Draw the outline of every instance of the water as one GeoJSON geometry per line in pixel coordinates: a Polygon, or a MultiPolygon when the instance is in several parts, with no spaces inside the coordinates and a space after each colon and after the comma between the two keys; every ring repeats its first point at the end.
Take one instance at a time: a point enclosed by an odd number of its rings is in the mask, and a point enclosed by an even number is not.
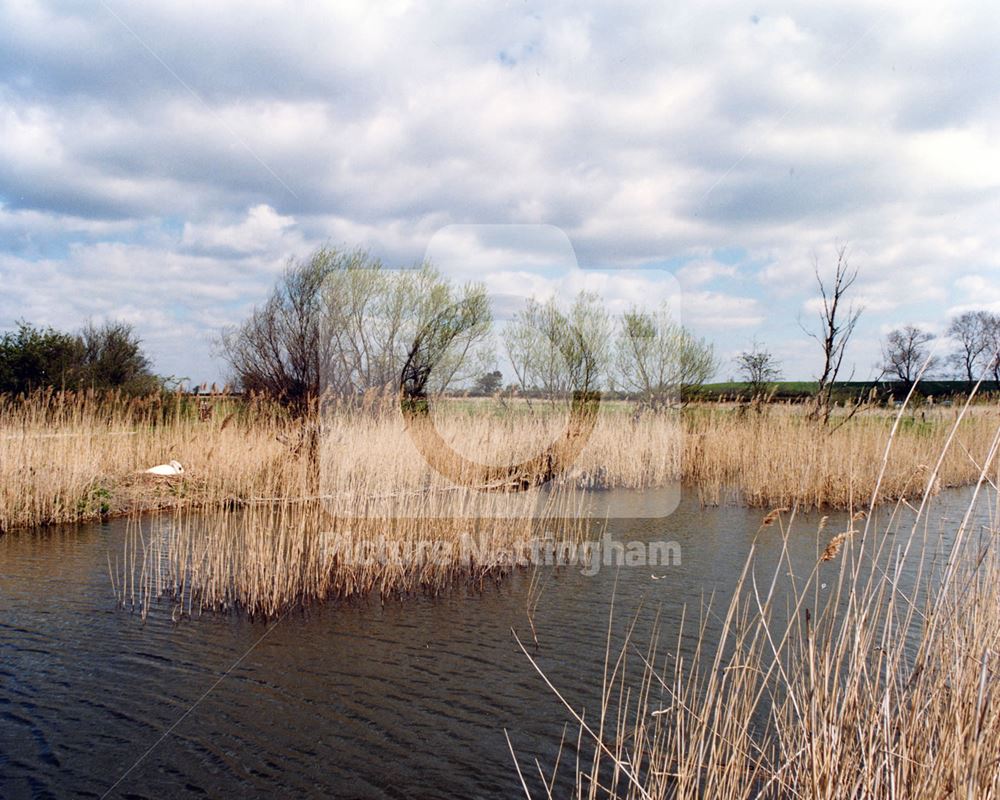
{"type": "MultiPolygon", "coordinates": [[[[123,521],[0,537],[0,793],[1,797],[187,797],[323,795],[346,798],[491,798],[523,795],[503,731],[509,732],[523,770],[537,776],[533,758],[551,767],[568,715],[517,646],[512,629],[525,641],[545,672],[575,707],[597,708],[612,597],[616,608],[616,633],[638,611],[637,641],[648,635],[653,615],[659,610],[666,640],[673,642],[682,608],[696,609],[714,591],[723,601],[740,574],[763,513],[735,507],[703,509],[689,496],[669,518],[613,522],[609,532],[619,540],[673,539],[682,547],[680,567],[604,569],[591,578],[572,570],[542,572],[544,587],[534,620],[541,646],[535,651],[528,622],[529,574],[517,574],[499,586],[382,604],[376,600],[295,611],[276,621],[249,620],[239,615],[205,615],[174,624],[168,603],[155,607],[146,621],[116,607],[107,561],[122,552],[123,521]]],[[[844,515],[833,515],[818,538],[815,517],[799,517],[789,553],[794,571],[808,572],[831,534],[847,527],[844,515]]],[[[760,533],[757,558],[763,572],[777,559],[782,539],[776,525],[760,533]]],[[[964,493],[957,493],[934,513],[953,520],[963,507],[964,493]]]]}

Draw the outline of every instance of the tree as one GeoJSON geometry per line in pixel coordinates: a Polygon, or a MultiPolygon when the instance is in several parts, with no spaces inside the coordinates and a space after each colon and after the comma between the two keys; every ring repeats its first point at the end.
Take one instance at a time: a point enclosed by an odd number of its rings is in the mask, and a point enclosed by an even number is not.
{"type": "Polygon", "coordinates": [[[891,331],[887,336],[883,348],[883,361],[882,368],[884,372],[896,378],[904,384],[907,389],[913,385],[921,371],[928,372],[936,366],[937,359],[929,356],[929,344],[935,339],[935,335],[912,325],[908,325],[891,331]]]}
{"type": "Polygon", "coordinates": [[[523,390],[540,392],[551,401],[568,397],[572,391],[597,391],[607,375],[610,352],[611,325],[609,317],[598,296],[581,291],[567,312],[560,309],[554,297],[543,303],[533,298],[506,325],[503,334],[504,346],[518,382],[523,390]]]}
{"type": "Polygon", "coordinates": [[[315,252],[307,262],[291,261],[264,305],[253,309],[248,319],[240,325],[224,332],[221,341],[223,354],[243,391],[269,396],[301,412],[319,395],[323,376],[321,365],[325,354],[321,347],[322,290],[333,267],[333,254],[322,249],[315,252]]]}
{"type": "Polygon", "coordinates": [[[950,357],[950,361],[965,378],[970,389],[976,381],[976,374],[979,366],[988,367],[983,361],[988,360],[987,351],[990,346],[990,316],[985,312],[966,312],[952,319],[947,334],[957,343],[957,348],[950,357]]]}
{"type": "Polygon", "coordinates": [[[472,378],[473,372],[467,372],[479,347],[486,347],[492,319],[484,288],[474,283],[456,288],[428,264],[405,270],[391,270],[363,251],[343,251],[322,247],[304,261],[291,260],[266,303],[255,309],[244,323],[223,333],[221,349],[237,381],[246,391],[264,394],[284,403],[296,413],[302,413],[324,392],[352,399],[370,390],[399,389],[407,363],[420,370],[422,391],[441,391],[458,381],[472,378]]]}
{"type": "Polygon", "coordinates": [[[828,287],[821,275],[818,258],[814,264],[814,272],[821,296],[820,328],[818,332],[805,331],[820,344],[823,354],[823,368],[817,379],[818,387],[810,417],[828,424],[832,409],[832,391],[840,373],[847,345],[855,329],[863,308],[850,304],[845,307],[845,296],[858,278],[858,270],[850,267],[847,245],[837,247],[835,269],[832,282],[828,287]]]}
{"type": "Polygon", "coordinates": [[[155,392],[162,383],[150,372],[150,362],[142,350],[141,342],[130,325],[120,322],[109,322],[99,328],[89,323],[80,334],[65,333],[49,327],[41,328],[22,321],[15,331],[0,336],[0,393],[26,393],[38,388],[120,390],[133,394],[155,392]]]}
{"type": "Polygon", "coordinates": [[[0,392],[19,394],[46,387],[54,387],[62,389],[74,389],[78,387],[83,359],[83,353],[79,337],[50,328],[36,327],[24,321],[18,321],[16,331],[5,333],[0,339],[0,392]]]}
{"type": "Polygon", "coordinates": [[[985,353],[986,359],[986,367],[990,372],[995,385],[994,388],[1000,390],[1000,314],[985,312],[985,327],[987,346],[985,353]]]}
{"type": "Polygon", "coordinates": [[[569,321],[573,335],[568,346],[568,360],[576,372],[572,381],[575,387],[587,392],[599,390],[606,382],[609,376],[613,330],[611,319],[599,295],[581,291],[570,308],[569,321]]]}
{"type": "Polygon", "coordinates": [[[471,332],[477,330],[489,317],[489,307],[485,294],[474,293],[443,305],[430,320],[419,326],[410,346],[401,370],[400,387],[412,407],[415,402],[425,405],[429,389],[441,391],[447,387],[431,380],[435,370],[441,363],[446,362],[449,353],[454,351],[456,344],[466,340],[471,332]]]}
{"type": "Polygon", "coordinates": [[[142,351],[141,342],[129,323],[110,321],[99,327],[88,323],[78,337],[83,355],[80,383],[91,388],[104,389],[121,389],[133,394],[145,394],[155,391],[160,385],[160,381],[151,373],[149,360],[142,351]]]}
{"type": "Polygon", "coordinates": [[[759,400],[767,393],[772,383],[781,379],[781,367],[773,353],[761,347],[758,342],[753,341],[751,350],[742,352],[736,357],[736,364],[741,376],[746,384],[752,400],[759,400]]]}
{"type": "Polygon", "coordinates": [[[713,346],[696,337],[674,320],[664,304],[656,313],[634,308],[622,316],[615,348],[616,380],[625,391],[639,395],[642,403],[650,408],[661,408],[682,401],[692,389],[707,382],[716,371],[717,366],[713,346]]]}
{"type": "Polygon", "coordinates": [[[501,389],[503,377],[501,370],[494,370],[483,374],[476,379],[474,386],[474,392],[479,395],[486,396],[491,396],[497,393],[501,389]]]}
{"type": "Polygon", "coordinates": [[[323,344],[329,354],[325,383],[327,389],[343,396],[356,395],[369,390],[396,386],[415,338],[428,326],[443,324],[449,307],[476,307],[477,315],[473,325],[455,335],[446,352],[441,352],[428,378],[428,390],[439,392],[456,383],[471,379],[486,358],[481,358],[488,347],[492,318],[484,288],[476,283],[456,287],[427,263],[413,269],[391,270],[361,251],[337,257],[326,278],[324,290],[323,344]]]}

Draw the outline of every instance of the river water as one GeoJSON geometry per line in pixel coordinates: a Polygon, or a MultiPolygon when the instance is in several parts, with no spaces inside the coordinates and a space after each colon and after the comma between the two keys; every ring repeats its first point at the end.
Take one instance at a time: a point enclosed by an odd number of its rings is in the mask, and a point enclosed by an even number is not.
{"type": "MultiPolygon", "coordinates": [[[[321,795],[346,798],[483,798],[524,796],[504,734],[508,732],[528,781],[539,787],[534,759],[550,768],[569,716],[516,645],[512,629],[524,640],[546,674],[575,707],[596,709],[613,600],[615,639],[634,615],[639,621],[635,637],[641,642],[659,611],[663,640],[674,642],[683,608],[694,614],[712,593],[724,604],[756,538],[755,561],[765,571],[778,560],[782,539],[778,525],[759,530],[762,512],[738,507],[703,508],[687,493],[674,513],[664,519],[612,520],[608,534],[621,541],[671,540],[679,545],[682,563],[663,567],[603,568],[590,577],[574,569],[541,569],[534,592],[530,573],[516,573],[496,587],[381,603],[377,599],[296,610],[274,621],[252,620],[238,614],[206,614],[174,623],[169,603],[155,606],[146,620],[117,607],[107,562],[123,552],[124,521],[12,534],[0,538],[0,797],[232,797],[321,795]],[[534,622],[540,646],[533,646],[527,611],[541,586],[534,622]]],[[[832,534],[847,527],[845,515],[832,515],[819,536],[814,515],[798,517],[789,541],[792,570],[808,572],[832,534]]],[[[934,519],[953,522],[964,508],[966,492],[956,492],[938,501],[934,519]]],[[[680,640],[682,649],[693,641],[693,630],[680,640]]],[[[709,635],[718,622],[709,614],[709,635]]]]}

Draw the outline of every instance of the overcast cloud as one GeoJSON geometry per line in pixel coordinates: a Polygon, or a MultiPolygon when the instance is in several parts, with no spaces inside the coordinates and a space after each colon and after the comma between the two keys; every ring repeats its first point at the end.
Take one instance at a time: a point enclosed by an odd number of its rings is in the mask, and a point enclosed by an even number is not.
{"type": "MultiPolygon", "coordinates": [[[[895,325],[912,322],[943,328],[950,313],[984,306],[1000,312],[1000,149],[996,147],[1000,115],[1000,18],[992,5],[839,4],[726,2],[686,8],[610,4],[381,4],[312,9],[257,2],[199,3],[0,3],[0,329],[22,319],[71,329],[88,319],[122,318],[135,323],[162,373],[216,381],[225,371],[211,355],[213,337],[263,299],[288,256],[303,256],[319,243],[366,247],[395,266],[421,260],[436,232],[452,224],[545,224],[562,228],[583,268],[666,268],[681,285],[683,320],[718,345],[728,377],[732,355],[755,336],[781,354],[788,378],[809,378],[815,371],[814,343],[798,327],[813,322],[813,260],[830,267],[835,242],[850,242],[866,313],[848,358],[865,378],[878,356],[878,336],[895,325]]],[[[506,279],[504,291],[543,284],[506,279]]]]}

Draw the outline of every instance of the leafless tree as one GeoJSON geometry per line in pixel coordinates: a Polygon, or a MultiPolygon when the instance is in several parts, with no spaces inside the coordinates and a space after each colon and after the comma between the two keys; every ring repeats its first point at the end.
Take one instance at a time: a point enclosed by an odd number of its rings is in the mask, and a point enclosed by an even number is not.
{"type": "Polygon", "coordinates": [[[847,245],[840,245],[836,251],[836,264],[832,282],[828,285],[821,274],[818,258],[814,264],[814,272],[822,300],[819,331],[805,331],[820,344],[823,354],[823,368],[817,379],[817,391],[809,418],[828,424],[832,409],[832,391],[840,373],[847,345],[855,329],[863,308],[846,302],[846,296],[858,277],[858,270],[850,266],[847,245]]]}
{"type": "Polygon", "coordinates": [[[736,364],[742,378],[747,385],[751,400],[758,401],[766,395],[771,384],[781,379],[782,374],[780,365],[773,353],[761,346],[758,342],[754,339],[751,349],[740,353],[736,358],[736,364]]]}
{"type": "Polygon", "coordinates": [[[297,414],[304,413],[312,399],[319,395],[322,383],[324,354],[321,347],[322,288],[333,267],[333,253],[320,249],[306,262],[290,262],[267,301],[261,306],[254,308],[248,318],[240,325],[224,332],[222,336],[222,352],[241,388],[246,392],[270,396],[289,406],[297,414]]]}
{"type": "Polygon", "coordinates": [[[883,369],[885,373],[898,379],[909,389],[922,371],[929,372],[937,365],[937,358],[929,358],[929,344],[935,339],[935,335],[911,324],[891,331],[887,336],[883,348],[883,369]]]}
{"type": "Polygon", "coordinates": [[[969,311],[953,318],[948,329],[948,334],[957,344],[956,350],[952,353],[950,361],[963,376],[971,389],[977,378],[978,368],[993,366],[982,362],[988,361],[987,352],[990,348],[990,315],[982,311],[975,312],[969,311]]]}

